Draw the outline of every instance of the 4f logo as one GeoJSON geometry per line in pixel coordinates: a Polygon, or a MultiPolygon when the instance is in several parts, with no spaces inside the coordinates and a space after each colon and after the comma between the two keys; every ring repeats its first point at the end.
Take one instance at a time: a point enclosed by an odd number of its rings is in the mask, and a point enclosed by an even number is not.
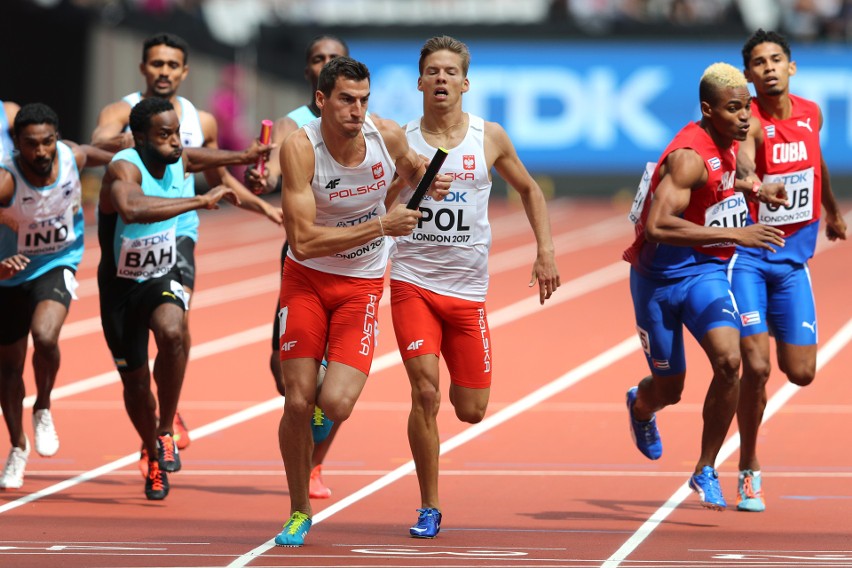
{"type": "Polygon", "coordinates": [[[463,170],[475,170],[476,167],[475,162],[475,155],[463,155],[463,170]]]}
{"type": "Polygon", "coordinates": [[[415,351],[419,349],[423,344],[424,340],[420,339],[417,340],[413,341],[412,341],[407,348],[407,351],[415,351]]]}
{"type": "Polygon", "coordinates": [[[281,345],[281,350],[287,352],[291,350],[296,346],[297,342],[297,341],[293,340],[295,341],[282,342],[281,345]]]}
{"type": "Polygon", "coordinates": [[[327,189],[335,189],[339,184],[341,180],[340,178],[337,178],[332,180],[324,187],[327,189]]]}
{"type": "Polygon", "coordinates": [[[384,171],[382,162],[378,162],[372,166],[372,173],[375,180],[381,179],[384,175],[384,171]]]}

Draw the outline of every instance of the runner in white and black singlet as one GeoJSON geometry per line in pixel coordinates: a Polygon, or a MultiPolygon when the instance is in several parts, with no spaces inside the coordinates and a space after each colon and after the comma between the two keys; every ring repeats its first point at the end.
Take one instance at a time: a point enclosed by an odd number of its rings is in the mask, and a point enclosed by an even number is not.
{"type": "Polygon", "coordinates": [[[0,400],[12,445],[0,482],[0,488],[21,488],[30,447],[23,429],[24,380],[23,375],[29,334],[33,340],[33,370],[36,386],[36,398],[33,404],[34,449],[42,456],[52,456],[59,450],[59,441],[51,412],[51,395],[60,366],[59,336],[77,286],[75,274],[83,253],[83,217],[80,172],[84,166],[105,164],[112,155],[92,147],[59,140],[58,117],[52,109],[44,104],[27,104],[15,114],[14,125],[16,154],[8,153],[0,164],[0,317],[0,400]]]}

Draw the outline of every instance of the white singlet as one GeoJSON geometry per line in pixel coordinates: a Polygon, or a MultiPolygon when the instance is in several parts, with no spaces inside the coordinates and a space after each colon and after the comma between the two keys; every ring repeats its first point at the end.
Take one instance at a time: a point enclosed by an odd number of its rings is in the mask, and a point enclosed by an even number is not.
{"type": "MultiPolygon", "coordinates": [[[[366,222],[386,212],[384,200],[396,169],[382,137],[368,115],[362,127],[366,148],[366,155],[361,164],[353,167],[345,167],[336,162],[323,142],[319,119],[310,122],[303,127],[314,148],[315,164],[312,187],[316,203],[316,225],[328,227],[347,227],[366,222]]],[[[366,243],[332,255],[299,261],[292,255],[292,248],[288,252],[289,259],[313,269],[333,274],[362,278],[382,278],[386,270],[390,247],[386,237],[379,237],[366,243]]]]}
{"type": "MultiPolygon", "coordinates": [[[[488,202],[492,185],[484,151],[484,119],[469,113],[469,126],[465,138],[457,147],[451,149],[440,171],[453,177],[450,192],[443,201],[434,201],[427,195],[420,206],[423,216],[411,236],[397,238],[391,271],[391,279],[408,282],[436,293],[478,302],[485,301],[489,281],[488,256],[491,243],[491,231],[488,219],[488,202]]],[[[420,154],[432,157],[437,150],[426,143],[420,129],[420,118],[406,124],[406,135],[410,146],[420,154]]],[[[401,192],[401,201],[406,202],[414,190],[410,188],[401,192]]]]}

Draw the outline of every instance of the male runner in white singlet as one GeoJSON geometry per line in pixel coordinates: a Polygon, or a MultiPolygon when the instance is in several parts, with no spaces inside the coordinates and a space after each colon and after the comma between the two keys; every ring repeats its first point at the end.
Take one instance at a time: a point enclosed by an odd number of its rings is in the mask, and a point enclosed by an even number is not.
{"type": "MultiPolygon", "coordinates": [[[[316,98],[322,116],[286,139],[280,151],[284,221],[290,245],[283,272],[281,292],[281,366],[286,397],[279,432],[279,442],[286,470],[290,501],[290,518],[274,542],[280,546],[302,546],[312,523],[309,482],[313,444],[309,420],[318,406],[336,423],[347,419],[366,381],[374,354],[378,310],[390,246],[387,237],[410,234],[421,214],[400,206],[386,212],[384,201],[395,172],[414,185],[425,171],[425,166],[410,147],[397,123],[366,116],[370,90],[369,71],[362,63],[340,56],[327,63],[320,74],[316,98]],[[327,348],[328,370],[321,388],[317,389],[317,373],[327,348]]],[[[449,187],[448,176],[438,176],[431,185],[433,197],[443,197],[449,187]]]]}
{"type": "MultiPolygon", "coordinates": [[[[418,89],[423,92],[424,115],[404,127],[409,144],[422,155],[432,156],[440,146],[450,151],[440,171],[452,177],[451,191],[440,204],[427,197],[419,208],[423,216],[410,236],[397,238],[397,252],[392,256],[391,297],[394,330],[412,389],[412,406],[408,423],[408,434],[420,486],[421,508],[409,535],[419,538],[434,538],[440,530],[441,516],[438,494],[438,459],[440,446],[437,419],[440,400],[439,357],[443,353],[450,373],[450,401],[459,420],[473,424],[482,420],[487,408],[492,377],[492,350],[485,305],[488,282],[488,258],[492,235],[487,215],[492,167],[519,193],[538,246],[529,286],[538,282],[541,304],[560,286],[545,199],[541,189],[524,167],[502,126],[462,111],[462,95],[470,89],[467,73],[471,56],[465,44],[453,38],[441,35],[427,41],[420,52],[418,89]]],[[[406,202],[413,190],[409,188],[400,195],[406,202]]]]}

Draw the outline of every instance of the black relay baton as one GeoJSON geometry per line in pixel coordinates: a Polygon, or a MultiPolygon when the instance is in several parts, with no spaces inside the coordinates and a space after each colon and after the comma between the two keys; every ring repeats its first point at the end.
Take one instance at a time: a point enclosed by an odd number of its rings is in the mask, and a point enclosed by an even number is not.
{"type": "Polygon", "coordinates": [[[411,210],[417,210],[428,189],[448,155],[448,151],[446,149],[439,147],[434,155],[417,187],[408,202],[406,207],[411,210]]]}

